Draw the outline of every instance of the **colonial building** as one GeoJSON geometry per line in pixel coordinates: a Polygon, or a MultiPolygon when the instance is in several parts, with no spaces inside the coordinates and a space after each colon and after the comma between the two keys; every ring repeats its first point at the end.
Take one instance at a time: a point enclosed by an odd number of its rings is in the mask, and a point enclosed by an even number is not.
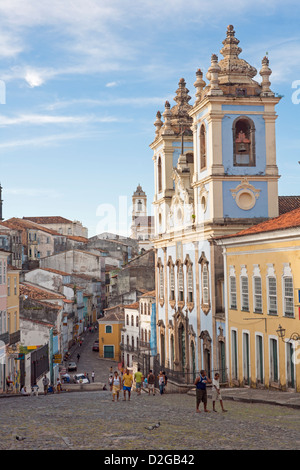
{"type": "Polygon", "coordinates": [[[82,237],[86,239],[88,238],[88,229],[83,226],[81,222],[76,220],[72,221],[63,217],[59,216],[42,216],[40,217],[23,217],[23,219],[28,220],[41,225],[63,235],[69,236],[82,237]]]}
{"type": "Polygon", "coordinates": [[[187,382],[192,383],[196,371],[204,367],[210,376],[213,370],[220,370],[226,379],[225,350],[227,342],[223,290],[223,261],[220,247],[209,242],[212,237],[235,233],[254,224],[278,215],[278,171],[276,163],[275,133],[276,105],[280,99],[271,91],[269,78],[271,73],[268,57],[262,59],[261,82],[254,80],[257,70],[243,59],[239,57],[242,51],[233,28],[230,24],[221,50],[222,60],[213,53],[205,82],[200,68],[196,73],[194,105],[189,104],[190,98],[184,78],[180,79],[173,107],[166,101],[164,113],[157,112],[155,138],[150,146],[153,151],[155,190],[154,200],[156,271],[157,346],[162,366],[184,376],[187,382]]]}
{"type": "Polygon", "coordinates": [[[225,310],[226,314],[227,362],[229,369],[229,378],[231,385],[273,388],[300,391],[300,375],[299,352],[300,329],[299,325],[300,311],[300,210],[299,208],[275,218],[242,231],[232,236],[214,240],[223,248],[225,272],[225,310]]]}

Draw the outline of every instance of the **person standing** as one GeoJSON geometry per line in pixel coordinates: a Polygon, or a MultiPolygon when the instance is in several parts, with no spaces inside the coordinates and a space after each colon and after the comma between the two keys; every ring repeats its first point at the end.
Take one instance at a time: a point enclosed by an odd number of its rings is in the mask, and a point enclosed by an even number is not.
{"type": "Polygon", "coordinates": [[[228,412],[226,411],[228,410],[224,409],[223,402],[220,389],[219,378],[219,373],[215,373],[214,380],[213,378],[212,385],[212,397],[213,411],[216,412],[215,406],[215,402],[218,401],[220,401],[221,408],[223,412],[228,412]]]}
{"type": "Polygon", "coordinates": [[[160,373],[158,377],[160,393],[160,395],[162,395],[164,391],[165,383],[165,378],[161,370],[160,373]]]}
{"type": "Polygon", "coordinates": [[[124,401],[126,401],[126,392],[128,392],[128,401],[130,401],[131,393],[131,389],[133,381],[133,378],[129,371],[127,367],[124,375],[123,373],[123,387],[124,401]]]}
{"type": "Polygon", "coordinates": [[[134,374],[134,378],[136,383],[136,390],[138,395],[140,395],[141,394],[142,380],[143,375],[142,374],[140,371],[140,367],[138,367],[138,371],[134,374]]]}
{"type": "Polygon", "coordinates": [[[46,375],[45,373],[43,380],[42,379],[44,390],[44,395],[47,395],[48,388],[49,384],[49,380],[46,375]]]}
{"type": "Polygon", "coordinates": [[[112,392],[112,397],[113,395],[112,401],[115,401],[115,396],[117,397],[117,401],[119,401],[119,394],[121,390],[121,378],[116,370],[114,373],[113,379],[112,392]]]}
{"type": "Polygon", "coordinates": [[[200,376],[196,378],[195,382],[196,388],[196,412],[200,414],[199,406],[202,401],[204,405],[204,410],[205,412],[209,412],[207,409],[207,395],[206,384],[213,382],[206,376],[206,372],[205,370],[201,370],[200,372],[200,376]]]}
{"type": "Polygon", "coordinates": [[[57,382],[56,387],[57,393],[60,393],[62,389],[61,382],[59,378],[57,378],[57,382]]]}
{"type": "Polygon", "coordinates": [[[95,372],[93,370],[91,375],[92,377],[92,382],[94,383],[95,376],[95,372]]]}
{"type": "Polygon", "coordinates": [[[150,392],[152,391],[152,395],[155,396],[155,377],[151,370],[150,370],[147,378],[148,382],[148,391],[150,396],[150,392]]]}

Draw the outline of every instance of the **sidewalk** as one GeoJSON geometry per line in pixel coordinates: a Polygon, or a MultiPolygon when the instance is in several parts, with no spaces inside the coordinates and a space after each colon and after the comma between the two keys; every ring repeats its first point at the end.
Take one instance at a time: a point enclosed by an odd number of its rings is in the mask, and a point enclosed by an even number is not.
{"type": "MultiPolygon", "coordinates": [[[[286,392],[270,390],[259,389],[245,388],[221,388],[221,392],[223,400],[229,400],[250,403],[257,403],[273,405],[290,407],[291,408],[300,409],[300,393],[290,392],[286,392]]],[[[210,400],[212,395],[210,386],[207,389],[208,397],[210,400]]],[[[189,395],[196,395],[195,389],[188,392],[189,395]]]]}

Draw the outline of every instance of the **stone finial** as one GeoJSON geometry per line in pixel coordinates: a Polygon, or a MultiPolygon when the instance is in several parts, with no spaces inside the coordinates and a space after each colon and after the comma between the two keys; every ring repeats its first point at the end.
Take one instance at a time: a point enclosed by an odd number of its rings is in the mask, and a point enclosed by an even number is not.
{"type": "Polygon", "coordinates": [[[209,95],[215,95],[213,96],[223,95],[223,91],[219,88],[219,79],[218,75],[221,70],[221,69],[218,63],[218,57],[216,54],[212,54],[211,59],[211,65],[208,70],[208,72],[206,76],[210,82],[210,90],[208,94],[209,95]]]}
{"type": "Polygon", "coordinates": [[[160,130],[163,125],[163,123],[161,117],[161,113],[159,110],[156,115],[156,122],[155,120],[154,125],[156,128],[156,132],[155,130],[156,137],[158,137],[160,133],[160,130]]]}
{"type": "Polygon", "coordinates": [[[195,92],[196,100],[194,106],[198,104],[201,101],[203,88],[206,86],[206,82],[203,79],[203,74],[201,70],[199,68],[196,73],[196,81],[194,82],[194,86],[196,89],[196,94],[195,92]]]}
{"type": "Polygon", "coordinates": [[[171,118],[172,114],[170,108],[170,104],[167,100],[165,103],[165,110],[163,114],[164,120],[164,124],[162,130],[162,134],[164,135],[169,134],[173,134],[173,131],[171,125],[171,118]]]}
{"type": "Polygon", "coordinates": [[[271,75],[272,71],[269,66],[269,60],[266,55],[262,60],[262,67],[259,73],[262,77],[262,84],[261,82],[262,89],[262,93],[261,91],[260,96],[274,96],[274,94],[271,90],[270,87],[271,83],[269,79],[270,75],[271,75]]]}

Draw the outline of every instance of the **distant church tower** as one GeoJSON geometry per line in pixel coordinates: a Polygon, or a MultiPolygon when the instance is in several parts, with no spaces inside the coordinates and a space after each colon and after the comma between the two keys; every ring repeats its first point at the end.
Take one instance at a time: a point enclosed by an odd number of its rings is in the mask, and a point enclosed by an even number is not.
{"type": "Polygon", "coordinates": [[[154,225],[153,217],[147,215],[147,197],[141,186],[142,185],[138,185],[136,190],[133,194],[132,199],[132,215],[131,238],[139,240],[139,246],[141,250],[143,249],[145,250],[151,248],[150,239],[152,236],[152,232],[154,229],[153,223],[154,225]]]}

